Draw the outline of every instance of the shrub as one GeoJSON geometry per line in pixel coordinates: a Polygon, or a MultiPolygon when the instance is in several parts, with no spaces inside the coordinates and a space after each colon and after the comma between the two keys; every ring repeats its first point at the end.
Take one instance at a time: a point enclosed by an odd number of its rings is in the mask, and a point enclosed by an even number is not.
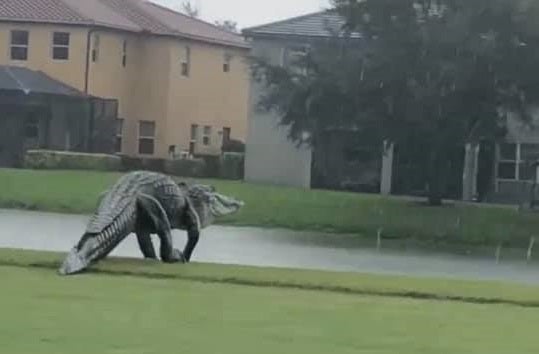
{"type": "Polygon", "coordinates": [[[220,173],[220,177],[226,179],[239,180],[243,179],[244,171],[244,154],[240,153],[235,153],[227,152],[222,155],[221,160],[220,173]]]}
{"type": "Polygon", "coordinates": [[[29,150],[25,153],[24,162],[24,167],[31,169],[53,169],[76,170],[114,171],[119,171],[121,167],[121,158],[114,155],[85,153],[64,151],[42,150],[29,150]]]}
{"type": "Polygon", "coordinates": [[[207,165],[203,159],[179,159],[175,160],[167,160],[165,163],[165,173],[176,176],[187,177],[203,177],[206,173],[207,165]]]}
{"type": "Polygon", "coordinates": [[[122,171],[127,172],[127,171],[144,170],[156,172],[165,173],[166,169],[166,162],[164,159],[154,158],[146,158],[124,156],[121,157],[121,161],[122,171]]]}

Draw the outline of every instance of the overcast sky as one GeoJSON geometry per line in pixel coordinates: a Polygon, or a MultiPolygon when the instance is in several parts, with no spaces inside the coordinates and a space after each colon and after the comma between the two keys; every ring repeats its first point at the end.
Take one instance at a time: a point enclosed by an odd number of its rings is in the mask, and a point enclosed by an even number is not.
{"type": "MultiPolygon", "coordinates": [[[[240,29],[257,25],[276,21],[287,18],[325,9],[329,6],[329,0],[192,0],[192,2],[198,5],[202,19],[211,22],[218,20],[232,20],[238,23],[240,29]]],[[[177,10],[181,9],[182,0],[150,0],[177,10]]]]}

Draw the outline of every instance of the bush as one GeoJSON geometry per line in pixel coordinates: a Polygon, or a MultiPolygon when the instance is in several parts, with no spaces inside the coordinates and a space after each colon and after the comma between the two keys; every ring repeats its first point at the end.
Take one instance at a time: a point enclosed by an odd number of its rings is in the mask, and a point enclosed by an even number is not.
{"type": "Polygon", "coordinates": [[[230,152],[222,154],[221,160],[220,177],[226,179],[239,180],[243,179],[244,173],[244,154],[240,153],[231,153],[230,152]]]}
{"type": "Polygon", "coordinates": [[[244,143],[238,140],[237,140],[232,139],[227,142],[223,144],[223,152],[244,153],[246,151],[244,143]]]}
{"type": "Polygon", "coordinates": [[[122,171],[127,172],[127,171],[144,170],[156,172],[165,173],[165,160],[157,158],[148,158],[132,157],[123,155],[121,158],[121,165],[122,171]]]}
{"type": "Polygon", "coordinates": [[[175,176],[188,177],[203,177],[206,173],[207,165],[203,159],[180,159],[176,160],[167,160],[165,163],[165,173],[175,176]]]}
{"type": "Polygon", "coordinates": [[[31,169],[52,169],[75,170],[115,171],[119,171],[121,167],[121,161],[120,157],[113,155],[84,153],[64,151],[40,150],[28,150],[25,155],[24,162],[24,167],[31,169]]]}

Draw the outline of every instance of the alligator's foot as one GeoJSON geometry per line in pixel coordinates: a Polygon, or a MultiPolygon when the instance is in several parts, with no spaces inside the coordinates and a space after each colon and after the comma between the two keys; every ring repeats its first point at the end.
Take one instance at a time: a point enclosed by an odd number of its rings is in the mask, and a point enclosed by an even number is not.
{"type": "Polygon", "coordinates": [[[181,251],[177,249],[173,249],[171,255],[167,257],[163,257],[163,262],[166,263],[186,263],[187,261],[184,255],[181,251]]]}

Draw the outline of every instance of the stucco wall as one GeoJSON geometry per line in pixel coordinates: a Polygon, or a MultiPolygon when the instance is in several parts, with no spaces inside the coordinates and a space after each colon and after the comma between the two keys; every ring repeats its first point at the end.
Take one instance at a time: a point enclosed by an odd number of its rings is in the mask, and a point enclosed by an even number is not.
{"type": "Polygon", "coordinates": [[[155,121],[156,130],[155,151],[152,157],[167,157],[169,145],[175,145],[184,150],[189,148],[191,123],[198,124],[201,131],[204,125],[210,125],[212,129],[211,145],[197,151],[208,154],[219,154],[221,146],[221,131],[223,127],[231,127],[231,138],[245,141],[246,133],[249,89],[248,66],[244,59],[248,51],[197,42],[185,42],[177,38],[153,36],[103,29],[93,30],[90,36],[91,50],[87,51],[88,29],[84,27],[47,25],[0,23],[0,64],[21,65],[33,69],[42,70],[54,78],[83,91],[85,87],[86,52],[89,58],[88,94],[118,100],[118,117],[124,119],[122,153],[138,157],[138,122],[142,120],[155,121]],[[10,59],[10,32],[14,29],[29,30],[29,56],[27,61],[14,61],[10,59]],[[71,33],[69,55],[69,61],[52,60],[52,34],[55,30],[71,33]],[[180,76],[182,49],[186,43],[191,49],[191,68],[189,77],[180,76]],[[233,55],[230,72],[223,72],[224,52],[229,52],[233,55]],[[96,35],[99,35],[98,57],[96,61],[90,59],[96,35]],[[127,58],[125,68],[122,64],[124,40],[127,44],[127,58]]]}
{"type": "MultiPolygon", "coordinates": [[[[245,180],[251,182],[267,183],[299,187],[310,188],[311,180],[311,164],[312,154],[311,149],[304,147],[298,148],[287,137],[287,128],[278,125],[280,119],[274,114],[260,112],[255,108],[263,88],[257,83],[251,82],[249,121],[246,145],[245,180]]],[[[252,55],[258,57],[264,57],[273,64],[281,64],[283,59],[283,50],[287,43],[269,40],[255,39],[252,43],[252,55]]]]}

